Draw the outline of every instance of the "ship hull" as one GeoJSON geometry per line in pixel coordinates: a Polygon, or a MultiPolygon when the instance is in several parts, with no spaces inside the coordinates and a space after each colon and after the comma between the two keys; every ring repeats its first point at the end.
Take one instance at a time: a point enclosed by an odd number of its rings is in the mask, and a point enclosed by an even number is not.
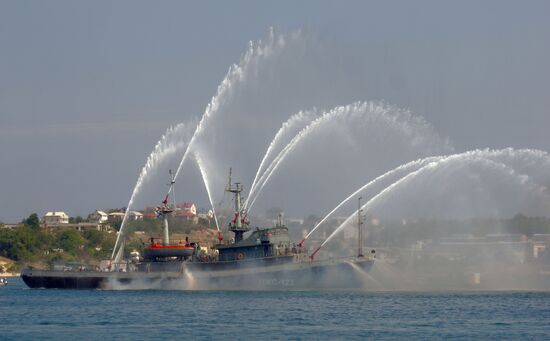
{"type": "Polygon", "coordinates": [[[252,262],[219,265],[215,263],[202,263],[181,262],[177,264],[171,264],[179,268],[165,271],[98,272],[94,271],[63,271],[24,269],[21,274],[23,281],[31,288],[84,289],[103,289],[107,290],[122,289],[213,290],[296,290],[319,289],[346,289],[361,288],[365,286],[369,271],[373,264],[373,260],[358,258],[335,261],[305,262],[277,262],[267,265],[261,260],[256,267],[252,262]]]}

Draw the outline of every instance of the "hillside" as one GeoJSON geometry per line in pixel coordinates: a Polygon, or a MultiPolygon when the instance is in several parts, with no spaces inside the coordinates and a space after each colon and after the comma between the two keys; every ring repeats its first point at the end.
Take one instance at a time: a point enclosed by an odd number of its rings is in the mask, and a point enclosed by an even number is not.
{"type": "Polygon", "coordinates": [[[5,277],[18,276],[19,274],[16,269],[16,262],[12,260],[5,257],[0,257],[0,276],[5,277]]]}

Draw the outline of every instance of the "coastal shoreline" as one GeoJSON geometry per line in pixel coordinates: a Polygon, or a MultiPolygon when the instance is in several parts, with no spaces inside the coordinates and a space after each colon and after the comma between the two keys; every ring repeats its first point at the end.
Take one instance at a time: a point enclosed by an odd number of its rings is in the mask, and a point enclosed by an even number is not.
{"type": "Polygon", "coordinates": [[[19,277],[20,277],[20,273],[2,273],[1,275],[0,273],[0,277],[8,278],[19,277]]]}

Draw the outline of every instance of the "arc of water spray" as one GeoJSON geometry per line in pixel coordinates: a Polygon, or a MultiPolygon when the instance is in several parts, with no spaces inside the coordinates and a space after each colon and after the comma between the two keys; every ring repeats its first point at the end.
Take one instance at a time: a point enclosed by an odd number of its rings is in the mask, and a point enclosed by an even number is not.
{"type": "Polygon", "coordinates": [[[246,211],[250,197],[250,193],[254,192],[257,180],[260,175],[260,173],[263,169],[266,162],[275,148],[281,141],[280,141],[286,133],[290,130],[294,128],[301,123],[306,122],[311,122],[311,118],[309,116],[313,113],[306,111],[300,111],[293,115],[286,121],[282,125],[272,140],[265,153],[261,161],[256,173],[253,181],[248,195],[243,207],[246,211]]]}
{"type": "Polygon", "coordinates": [[[323,223],[335,212],[341,207],[355,197],[361,192],[366,190],[387,178],[396,174],[403,171],[407,171],[412,168],[417,167],[421,167],[427,163],[437,161],[445,156],[435,156],[422,159],[415,160],[397,167],[377,177],[366,184],[348,196],[321,219],[307,234],[303,239],[298,245],[302,248],[303,243],[314,233],[319,226],[323,223]]]}
{"type": "MultiPolygon", "coordinates": [[[[349,105],[337,107],[325,113],[313,121],[299,132],[295,137],[278,155],[271,163],[261,177],[253,191],[250,192],[247,201],[251,198],[249,209],[250,210],[268,181],[279,165],[284,159],[293,149],[297,144],[300,141],[319,125],[324,122],[329,120],[338,118],[345,114],[368,114],[379,113],[387,110],[387,108],[376,103],[372,102],[356,102],[349,105]],[[368,108],[369,108],[369,112],[363,112],[368,108]]],[[[390,117],[393,121],[396,118],[390,117]]]]}
{"type": "MultiPolygon", "coordinates": [[[[276,38],[273,28],[270,28],[269,36],[266,44],[260,40],[256,46],[251,40],[249,46],[242,58],[239,64],[233,64],[229,69],[221,84],[218,86],[217,91],[206,108],[190,140],[179,164],[174,175],[174,181],[178,176],[184,163],[187,159],[196,140],[203,130],[207,120],[211,117],[213,112],[218,111],[225,97],[228,96],[234,83],[245,78],[246,73],[248,69],[255,57],[261,57],[265,58],[271,55],[275,47],[285,46],[285,40],[281,35],[276,38]]],[[[127,210],[128,213],[135,196],[139,191],[140,183],[145,176],[144,171],[146,167],[144,167],[132,194],[127,210]]],[[[125,214],[113,251],[111,258],[113,258],[120,243],[123,233],[123,228],[127,220],[128,214],[125,214]]],[[[169,189],[168,194],[171,194],[169,189]]]]}
{"type": "MultiPolygon", "coordinates": [[[[397,167],[383,174],[372,180],[351,194],[326,215],[315,225],[298,245],[301,247],[305,241],[309,238],[320,225],[324,222],[336,211],[342,206],[363,191],[383,180],[388,177],[392,176],[399,172],[408,170],[415,167],[422,167],[427,163],[440,160],[449,156],[433,156],[426,158],[415,160],[397,167]]],[[[513,149],[508,148],[500,150],[491,150],[487,149],[483,150],[476,150],[469,153],[479,155],[483,155],[487,158],[502,156],[507,154],[514,153],[513,149]]],[[[547,154],[535,150],[525,149],[515,151],[516,155],[523,154],[538,157],[538,158],[543,157],[548,158],[547,154]]]]}
{"type": "MultiPolygon", "coordinates": [[[[373,203],[397,188],[402,184],[416,177],[430,169],[434,169],[446,163],[456,160],[471,158],[478,159],[505,169],[512,173],[516,172],[510,167],[501,162],[493,161],[486,157],[480,157],[479,155],[481,151],[477,150],[448,156],[437,161],[433,161],[415,171],[410,173],[388,186],[373,197],[361,207],[362,211],[370,207],[373,203]]],[[[357,211],[351,215],[341,224],[337,228],[334,232],[330,234],[322,244],[317,248],[319,249],[332,239],[335,235],[341,231],[357,213],[357,211]]]]}
{"type": "MultiPolygon", "coordinates": [[[[205,128],[207,120],[212,117],[213,113],[218,111],[224,100],[230,93],[234,85],[238,81],[242,81],[246,76],[248,69],[255,57],[267,57],[271,55],[276,42],[279,46],[285,46],[285,40],[281,37],[275,40],[275,34],[273,28],[270,29],[268,42],[264,44],[261,40],[256,46],[251,40],[247,50],[239,64],[233,64],[229,69],[226,75],[218,87],[216,94],[212,98],[210,102],[207,106],[184,153],[175,173],[174,180],[178,177],[184,163],[192,152],[196,154],[193,150],[197,139],[201,134],[205,128]]],[[[215,210],[207,180],[205,181],[206,171],[199,166],[206,187],[212,207],[213,213],[215,210]]],[[[219,232],[219,227],[217,217],[215,217],[217,227],[219,232]]]]}
{"type": "MultiPolygon", "coordinates": [[[[117,263],[120,263],[123,257],[125,243],[124,240],[123,240],[120,245],[117,252],[115,258],[114,256],[115,269],[116,269],[118,265],[117,263]]],[[[115,248],[113,251],[113,253],[115,249],[116,250],[115,248]]],[[[113,258],[112,256],[111,258],[113,258]]]]}
{"type": "Polygon", "coordinates": [[[338,118],[354,109],[358,111],[365,108],[370,103],[364,102],[357,102],[349,105],[337,107],[323,114],[314,120],[299,132],[296,135],[283,149],[269,165],[258,181],[254,194],[251,190],[248,197],[252,197],[248,210],[250,211],[265,185],[279,165],[284,159],[295,147],[298,143],[300,141],[311,133],[316,127],[329,120],[338,118]]]}
{"type": "Polygon", "coordinates": [[[179,131],[185,128],[187,124],[181,123],[175,126],[169,127],[157,143],[148,157],[138,177],[138,179],[130,197],[115,243],[111,257],[117,259],[119,255],[115,258],[116,253],[123,236],[125,226],[135,198],[140,191],[142,186],[144,183],[147,176],[152,169],[167,156],[177,151],[185,142],[170,144],[168,141],[169,137],[179,131]]]}
{"type": "Polygon", "coordinates": [[[214,205],[212,196],[209,185],[209,180],[207,175],[205,171],[204,170],[204,164],[202,159],[198,153],[199,152],[195,152],[194,155],[195,158],[203,179],[207,193],[212,209],[216,226],[218,233],[220,232],[219,224],[218,221],[214,205]]]}
{"type": "Polygon", "coordinates": [[[235,82],[243,80],[247,74],[248,68],[251,64],[255,56],[269,56],[272,52],[275,41],[280,45],[284,45],[284,40],[280,37],[276,40],[273,28],[270,29],[268,42],[264,44],[261,40],[256,45],[250,40],[248,48],[241,60],[239,64],[235,64],[231,65],[223,80],[218,87],[216,93],[211,99],[206,108],[186,150],[175,173],[176,179],[182,167],[193,147],[197,138],[203,132],[207,120],[211,117],[214,112],[218,111],[225,98],[231,91],[235,82]]]}
{"type": "Polygon", "coordinates": [[[245,202],[248,204],[250,198],[252,197],[252,199],[249,206],[245,204],[245,210],[250,211],[259,196],[265,185],[275,170],[285,157],[293,148],[293,147],[300,139],[299,137],[294,143],[290,143],[286,145],[283,149],[277,156],[270,164],[266,170],[262,175],[258,183],[259,187],[257,191],[255,186],[254,191],[251,190],[245,202]]]}

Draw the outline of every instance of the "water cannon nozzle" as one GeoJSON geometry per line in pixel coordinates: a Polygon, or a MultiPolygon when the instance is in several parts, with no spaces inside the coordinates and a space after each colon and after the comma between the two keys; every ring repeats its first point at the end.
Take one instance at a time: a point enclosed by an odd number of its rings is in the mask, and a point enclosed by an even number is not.
{"type": "Polygon", "coordinates": [[[320,244],[312,253],[310,256],[310,259],[313,260],[314,260],[314,258],[317,252],[320,250],[321,246],[320,244]]]}

